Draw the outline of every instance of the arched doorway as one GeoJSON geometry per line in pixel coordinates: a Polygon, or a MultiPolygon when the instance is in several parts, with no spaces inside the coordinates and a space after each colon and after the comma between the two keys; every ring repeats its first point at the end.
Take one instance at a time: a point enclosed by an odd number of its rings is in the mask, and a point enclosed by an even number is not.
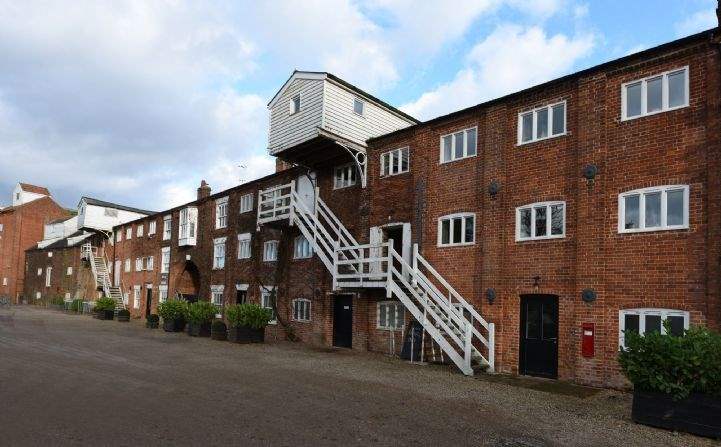
{"type": "Polygon", "coordinates": [[[558,325],[559,321],[558,308],[558,296],[545,294],[521,295],[520,322],[519,370],[521,374],[551,378],[557,378],[558,372],[558,325]]]}
{"type": "Polygon", "coordinates": [[[189,302],[194,302],[198,300],[198,298],[200,287],[200,273],[198,267],[191,261],[186,261],[184,268],[178,280],[176,287],[176,292],[189,302]]]}

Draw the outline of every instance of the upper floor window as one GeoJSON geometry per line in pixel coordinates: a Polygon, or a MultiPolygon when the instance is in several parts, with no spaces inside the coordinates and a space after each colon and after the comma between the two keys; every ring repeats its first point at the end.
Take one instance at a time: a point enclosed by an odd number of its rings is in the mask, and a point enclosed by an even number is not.
{"type": "Polygon", "coordinates": [[[128,240],[132,238],[132,226],[129,226],[126,230],[126,240],[128,240]]]}
{"type": "Polygon", "coordinates": [[[227,217],[228,197],[224,197],[216,200],[216,229],[219,229],[227,227],[227,217]]]}
{"type": "Polygon", "coordinates": [[[534,109],[530,111],[519,113],[518,132],[518,144],[529,143],[566,134],[566,101],[562,102],[553,104],[534,109]]]}
{"type": "Polygon", "coordinates": [[[168,300],[168,286],[166,285],[160,285],[158,286],[159,296],[159,302],[162,303],[168,300]]]}
{"type": "Polygon", "coordinates": [[[663,322],[668,322],[670,326],[670,335],[677,336],[682,336],[689,327],[689,313],[685,311],[666,309],[643,308],[641,309],[627,309],[619,311],[619,345],[625,348],[624,336],[624,332],[634,332],[642,335],[652,332],[658,332],[665,335],[667,332],[663,322]]]}
{"type": "Polygon", "coordinates": [[[670,71],[639,80],[622,84],[622,119],[626,120],[689,106],[689,85],[688,66],[680,69],[670,71]]]}
{"type": "Polygon", "coordinates": [[[452,246],[473,244],[475,241],[475,214],[471,213],[460,213],[441,217],[438,220],[438,246],[452,246]]]}
{"type": "Polygon", "coordinates": [[[150,221],[148,225],[148,236],[153,235],[156,233],[156,221],[154,220],[152,221],[150,221]]]}
{"type": "Polygon", "coordinates": [[[169,273],[170,267],[170,247],[163,247],[161,250],[161,273],[169,273]]]}
{"type": "Polygon", "coordinates": [[[47,267],[46,270],[45,286],[48,287],[52,286],[51,285],[51,281],[52,267],[47,267]]]}
{"type": "Polygon", "coordinates": [[[313,252],[310,244],[308,240],[302,235],[295,238],[294,245],[294,258],[297,259],[310,258],[313,252]]]}
{"type": "Polygon", "coordinates": [[[243,213],[252,211],[253,207],[253,194],[249,193],[241,196],[240,201],[240,213],[243,213]]]}
{"type": "Polygon", "coordinates": [[[238,234],[238,250],[237,259],[247,259],[251,257],[251,233],[244,233],[242,234],[238,234]]]}
{"type": "Polygon", "coordinates": [[[214,239],[214,244],[213,269],[220,269],[224,268],[225,260],[225,246],[226,238],[224,237],[222,238],[218,238],[214,239]]]}
{"type": "Polygon", "coordinates": [[[143,270],[143,259],[141,258],[136,258],[135,267],[135,271],[138,272],[143,270]]]}
{"type": "Polygon", "coordinates": [[[121,242],[122,240],[122,231],[120,230],[116,233],[115,238],[116,242],[121,242]]]}
{"type": "Polygon", "coordinates": [[[279,243],[276,239],[272,241],[268,241],[264,243],[264,247],[263,260],[266,261],[277,261],[279,243]]]}
{"type": "Polygon", "coordinates": [[[172,224],[172,215],[168,215],[163,217],[163,240],[170,240],[171,238],[172,224]]]}
{"type": "Polygon", "coordinates": [[[441,136],[440,142],[441,146],[440,155],[441,153],[441,163],[449,162],[469,157],[475,156],[477,151],[477,127],[466,129],[447,135],[441,136]]]}
{"type": "Polygon", "coordinates": [[[298,94],[292,97],[289,104],[289,114],[292,115],[301,111],[301,96],[302,95],[298,94]]]}
{"type": "Polygon", "coordinates": [[[364,115],[364,109],[365,103],[361,100],[357,98],[354,98],[353,109],[355,114],[362,116],[364,115]]]}
{"type": "Polygon", "coordinates": [[[293,300],[293,320],[297,321],[306,322],[311,321],[311,301],[302,297],[297,299],[293,300]]]}
{"type": "Polygon", "coordinates": [[[405,147],[383,153],[380,157],[380,174],[382,177],[404,173],[409,171],[409,147],[405,147]]]}
{"type": "Polygon", "coordinates": [[[136,227],[136,237],[142,237],[144,232],[144,226],[145,225],[141,224],[136,227]]]}
{"type": "Polygon", "coordinates": [[[673,185],[648,188],[626,192],[619,195],[619,218],[618,229],[620,233],[682,229],[687,229],[689,225],[689,187],[685,185],[673,185]]]}
{"type": "Polygon", "coordinates": [[[334,189],[339,189],[355,185],[356,183],[356,168],[353,163],[341,166],[335,168],[334,177],[334,189]]]}
{"type": "Polygon", "coordinates": [[[152,256],[148,256],[150,257],[145,258],[145,270],[148,271],[152,271],[154,268],[154,257],[152,256]]]}
{"type": "Polygon", "coordinates": [[[195,245],[196,239],[197,213],[197,207],[189,207],[181,210],[179,217],[179,245],[195,245]]]}
{"type": "Polygon", "coordinates": [[[516,209],[516,241],[531,240],[536,240],[556,238],[561,238],[565,237],[565,202],[543,202],[523,206],[516,209]]]}
{"type": "Polygon", "coordinates": [[[126,272],[126,273],[131,271],[131,262],[130,258],[127,258],[125,261],[124,271],[126,272]]]}

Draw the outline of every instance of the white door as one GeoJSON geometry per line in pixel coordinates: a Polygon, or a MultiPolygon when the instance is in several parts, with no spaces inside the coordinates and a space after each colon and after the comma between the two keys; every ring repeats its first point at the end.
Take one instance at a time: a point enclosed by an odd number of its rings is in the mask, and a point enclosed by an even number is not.
{"type": "Polygon", "coordinates": [[[120,283],[121,267],[121,261],[119,260],[115,260],[114,268],[113,281],[115,287],[119,287],[120,283]]]}
{"type": "MultiPolygon", "coordinates": [[[[380,227],[371,227],[369,237],[369,244],[372,246],[378,246],[378,248],[370,248],[368,256],[371,258],[380,258],[383,254],[381,248],[379,247],[382,242],[383,235],[382,231],[380,227]]],[[[382,268],[381,261],[374,261],[369,264],[370,273],[378,273],[380,276],[382,273],[382,268]]]]}
{"type": "Polygon", "coordinates": [[[302,174],[297,178],[296,185],[296,189],[298,196],[309,212],[313,213],[315,210],[315,188],[314,184],[316,176],[314,172],[312,172],[308,175],[302,174]]]}

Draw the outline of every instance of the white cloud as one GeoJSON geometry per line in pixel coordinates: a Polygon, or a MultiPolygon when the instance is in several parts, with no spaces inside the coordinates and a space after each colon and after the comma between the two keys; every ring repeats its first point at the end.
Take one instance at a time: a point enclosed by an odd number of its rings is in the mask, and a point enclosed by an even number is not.
{"type": "Polygon", "coordinates": [[[680,37],[693,34],[699,32],[712,28],[718,25],[717,17],[714,8],[710,8],[710,9],[699,11],[687,17],[679,22],[675,25],[676,34],[680,37]]]}
{"type": "Polygon", "coordinates": [[[482,41],[472,48],[467,57],[467,66],[458,72],[453,80],[422,95],[416,100],[401,107],[404,111],[423,120],[459,109],[553,79],[570,71],[579,60],[590,53],[594,46],[595,37],[591,34],[584,34],[571,37],[561,34],[550,36],[540,27],[523,28],[515,25],[501,25],[482,41]]]}

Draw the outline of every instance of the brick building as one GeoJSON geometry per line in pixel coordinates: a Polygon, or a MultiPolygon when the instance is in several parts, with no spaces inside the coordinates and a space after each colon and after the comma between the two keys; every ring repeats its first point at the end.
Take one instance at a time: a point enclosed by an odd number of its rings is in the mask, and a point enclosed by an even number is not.
{"type": "Polygon", "coordinates": [[[267,330],[276,337],[296,337],[310,343],[398,353],[405,338],[414,339],[414,357],[451,362],[468,375],[479,365],[496,371],[564,379],[590,385],[623,386],[616,359],[624,330],[665,331],[664,321],[675,334],[694,323],[720,328],[719,273],[721,218],[720,147],[721,62],[717,29],[688,37],[422,123],[328,73],[295,72],[270,102],[269,152],[278,159],[276,174],[215,194],[203,183],[194,202],[115,227],[114,268],[135,318],[153,312],[160,300],[176,298],[213,300],[220,306],[249,300],[267,306],[276,297],[279,321],[267,330]]]}
{"type": "Polygon", "coordinates": [[[25,275],[25,250],[31,247],[43,237],[43,229],[45,224],[56,219],[69,216],[70,212],[55,202],[46,188],[19,182],[12,192],[12,204],[6,207],[0,207],[0,297],[8,298],[13,302],[17,303],[21,301],[25,275]]]}

